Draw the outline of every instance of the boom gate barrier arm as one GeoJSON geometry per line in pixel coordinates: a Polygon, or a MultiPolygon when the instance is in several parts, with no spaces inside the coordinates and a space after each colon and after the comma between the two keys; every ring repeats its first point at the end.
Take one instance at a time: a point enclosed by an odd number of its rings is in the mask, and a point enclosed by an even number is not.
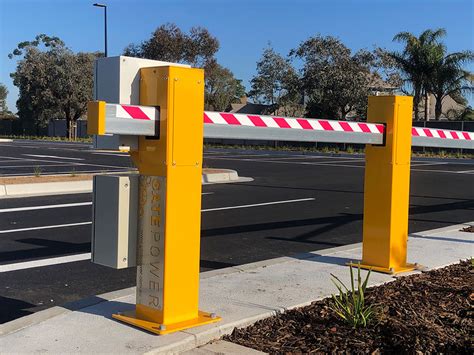
{"type": "Polygon", "coordinates": [[[130,154],[140,173],[139,186],[137,263],[137,299],[135,312],[112,315],[117,319],[157,334],[164,334],[187,328],[218,321],[219,317],[198,310],[201,189],[203,138],[218,138],[266,140],[311,141],[367,144],[364,195],[363,250],[361,266],[385,273],[403,272],[413,269],[414,265],[407,262],[408,216],[411,145],[474,149],[474,133],[457,131],[412,127],[412,97],[384,96],[369,97],[368,123],[209,112],[203,112],[203,70],[172,66],[140,68],[140,106],[98,101],[90,102],[88,108],[88,134],[113,134],[138,136],[138,146],[131,147],[130,154]]]}

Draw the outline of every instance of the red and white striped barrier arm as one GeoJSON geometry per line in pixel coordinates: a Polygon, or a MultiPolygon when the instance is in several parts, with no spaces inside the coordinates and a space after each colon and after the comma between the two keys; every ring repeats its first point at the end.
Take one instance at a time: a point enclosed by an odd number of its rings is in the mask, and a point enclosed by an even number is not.
{"type": "Polygon", "coordinates": [[[243,114],[224,113],[214,112],[204,112],[204,124],[223,124],[241,126],[259,127],[308,130],[321,131],[353,132],[364,133],[370,133],[383,134],[385,127],[383,124],[378,124],[357,122],[313,119],[301,118],[290,118],[274,116],[251,115],[243,114]]]}
{"type": "Polygon", "coordinates": [[[132,135],[156,136],[159,128],[159,111],[154,107],[146,106],[111,104],[107,103],[105,109],[105,133],[111,134],[132,135]]]}
{"type": "Polygon", "coordinates": [[[474,140],[474,132],[463,131],[445,130],[432,128],[412,127],[412,137],[420,137],[437,138],[444,139],[465,140],[474,140]]]}
{"type": "MultiPolygon", "coordinates": [[[[247,114],[242,114],[206,111],[204,114],[205,138],[220,138],[257,140],[261,139],[266,140],[311,141],[370,144],[382,144],[385,125],[373,123],[285,117],[247,114]]],[[[106,104],[106,133],[129,135],[137,135],[154,136],[158,134],[159,111],[155,107],[130,105],[106,104]]],[[[418,127],[412,127],[412,146],[432,146],[437,147],[474,149],[474,132],[448,130],[418,127]]]]}

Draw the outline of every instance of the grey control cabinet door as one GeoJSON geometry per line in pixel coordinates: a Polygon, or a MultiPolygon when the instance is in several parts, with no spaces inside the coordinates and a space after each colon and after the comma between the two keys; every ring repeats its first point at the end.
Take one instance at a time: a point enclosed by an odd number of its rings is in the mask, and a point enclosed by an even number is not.
{"type": "Polygon", "coordinates": [[[93,213],[92,236],[92,262],[102,265],[117,269],[121,269],[136,266],[137,246],[137,225],[138,193],[139,175],[129,174],[131,175],[98,175],[94,176],[93,185],[93,213]]]}

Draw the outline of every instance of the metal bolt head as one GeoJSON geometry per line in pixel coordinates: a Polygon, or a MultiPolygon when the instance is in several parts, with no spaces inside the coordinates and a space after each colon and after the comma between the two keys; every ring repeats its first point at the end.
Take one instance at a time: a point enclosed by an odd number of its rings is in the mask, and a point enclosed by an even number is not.
{"type": "Polygon", "coordinates": [[[159,326],[159,330],[163,331],[166,330],[166,325],[162,324],[159,326]]]}
{"type": "Polygon", "coordinates": [[[391,274],[394,274],[395,272],[394,268],[392,266],[389,270],[391,274]]]}
{"type": "Polygon", "coordinates": [[[217,317],[216,313],[210,313],[211,320],[212,319],[216,319],[217,317]]]}

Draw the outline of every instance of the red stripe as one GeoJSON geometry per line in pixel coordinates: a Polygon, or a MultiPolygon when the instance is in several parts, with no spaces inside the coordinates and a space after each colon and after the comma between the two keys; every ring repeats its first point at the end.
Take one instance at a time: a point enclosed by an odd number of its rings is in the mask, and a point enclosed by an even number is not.
{"type": "Polygon", "coordinates": [[[303,129],[309,130],[313,130],[313,128],[310,124],[308,120],[302,119],[296,119],[297,121],[303,129]]]}
{"type": "Polygon", "coordinates": [[[334,131],[332,130],[334,130],[331,125],[330,125],[328,121],[322,120],[317,121],[320,123],[324,130],[334,131]]]}
{"type": "Polygon", "coordinates": [[[277,123],[280,128],[291,128],[286,119],[277,117],[273,117],[273,120],[277,123]]]}
{"type": "Polygon", "coordinates": [[[340,122],[340,124],[343,130],[348,132],[352,132],[353,130],[351,126],[346,122],[340,122]]]}
{"type": "Polygon", "coordinates": [[[454,139],[459,139],[459,138],[458,134],[454,131],[450,131],[450,132],[454,139]]]}
{"type": "Polygon", "coordinates": [[[208,116],[205,112],[204,115],[204,123],[214,123],[208,116]]]}
{"type": "Polygon", "coordinates": [[[412,135],[415,136],[419,136],[419,134],[416,128],[413,127],[412,130],[412,135]]]}
{"type": "Polygon", "coordinates": [[[469,132],[462,132],[463,135],[466,140],[471,140],[471,138],[469,134],[467,133],[469,132]]]}
{"type": "Polygon", "coordinates": [[[384,133],[385,127],[386,126],[382,125],[378,124],[380,125],[376,125],[377,129],[378,129],[379,133],[384,133]]]}
{"type": "Polygon", "coordinates": [[[446,136],[443,130],[437,130],[438,135],[439,133],[440,138],[446,139],[446,136]]]}
{"type": "Polygon", "coordinates": [[[247,116],[255,126],[260,127],[267,127],[267,126],[263,120],[258,116],[249,115],[247,116]]]}
{"type": "Polygon", "coordinates": [[[359,126],[364,133],[371,133],[370,128],[366,125],[368,124],[363,123],[359,123],[359,126]]]}
{"type": "Polygon", "coordinates": [[[424,128],[423,130],[427,137],[433,137],[433,135],[430,129],[424,128]]]}
{"type": "Polygon", "coordinates": [[[221,117],[223,117],[226,122],[230,125],[241,125],[241,124],[236,118],[233,114],[227,113],[220,113],[221,117]]]}
{"type": "Polygon", "coordinates": [[[121,105],[121,107],[132,117],[130,118],[136,119],[151,120],[140,108],[135,106],[131,106],[121,105]]]}

